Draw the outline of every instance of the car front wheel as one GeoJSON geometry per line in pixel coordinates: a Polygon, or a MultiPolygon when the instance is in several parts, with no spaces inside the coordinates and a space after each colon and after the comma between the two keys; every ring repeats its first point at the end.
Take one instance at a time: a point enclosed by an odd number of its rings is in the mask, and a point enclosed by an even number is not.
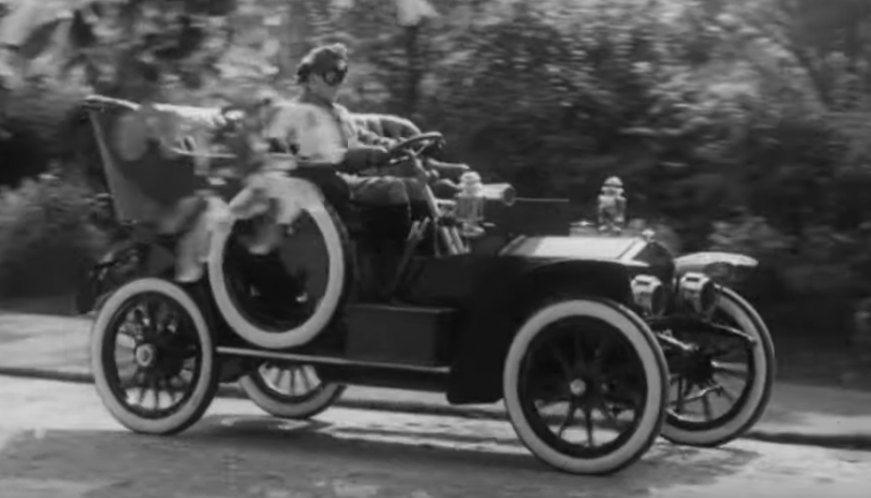
{"type": "Polygon", "coordinates": [[[667,396],[667,369],[665,359],[652,332],[638,315],[618,303],[600,299],[572,298],[553,301],[541,306],[528,317],[517,332],[507,355],[503,375],[503,394],[508,415],[519,438],[536,457],[557,469],[576,474],[609,474],[620,470],[639,459],[651,446],[658,435],[664,421],[667,396]]]}
{"type": "Polygon", "coordinates": [[[711,320],[712,326],[695,329],[689,327],[672,331],[676,339],[694,347],[672,370],[670,400],[666,422],[662,434],[664,438],[676,444],[691,446],[710,447],[721,445],[741,436],[761,418],[769,401],[774,381],[776,364],[773,340],[763,320],[750,304],[732,289],[722,288],[720,298],[711,320]]]}

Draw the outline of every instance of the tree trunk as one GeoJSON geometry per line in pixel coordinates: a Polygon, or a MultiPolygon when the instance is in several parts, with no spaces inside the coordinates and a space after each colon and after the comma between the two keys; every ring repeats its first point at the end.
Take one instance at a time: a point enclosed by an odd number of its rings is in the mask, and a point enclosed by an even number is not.
{"type": "Polygon", "coordinates": [[[411,117],[415,116],[418,106],[420,89],[420,85],[423,75],[422,55],[420,48],[420,24],[412,26],[405,27],[405,47],[408,66],[406,76],[406,90],[403,105],[403,115],[411,117]]]}
{"type": "Polygon", "coordinates": [[[279,70],[278,79],[290,78],[294,76],[296,68],[301,59],[309,49],[308,38],[308,6],[306,0],[285,0],[285,19],[281,26],[284,32],[280,34],[282,42],[280,53],[281,59],[278,63],[279,70]]]}

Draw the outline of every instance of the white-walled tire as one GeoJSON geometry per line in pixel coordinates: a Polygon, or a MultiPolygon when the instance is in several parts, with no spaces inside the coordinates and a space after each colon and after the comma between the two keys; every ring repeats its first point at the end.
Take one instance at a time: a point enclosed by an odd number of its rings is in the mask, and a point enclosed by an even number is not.
{"type": "Polygon", "coordinates": [[[323,198],[316,186],[305,179],[292,179],[295,188],[300,189],[300,196],[309,200],[297,206],[313,220],[326,247],[328,271],[324,293],[310,316],[295,325],[278,329],[252,319],[235,302],[228,287],[226,271],[224,265],[225,252],[233,230],[232,225],[218,227],[213,234],[208,265],[208,277],[217,308],[227,323],[234,332],[253,345],[268,349],[284,349],[306,344],[313,339],[329,324],[344,298],[349,271],[350,253],[348,237],[341,220],[323,198]]]}
{"type": "Polygon", "coordinates": [[[142,278],[127,283],[117,289],[100,309],[92,329],[90,349],[92,370],[96,389],[105,407],[118,422],[134,432],[156,435],[169,435],[181,432],[197,422],[209,407],[217,391],[218,381],[214,347],[207,323],[193,299],[180,287],[168,281],[155,278],[142,278]],[[130,349],[131,361],[127,373],[136,372],[123,381],[117,355],[118,347],[130,349]],[[150,392],[156,403],[150,410],[143,405],[150,392]],[[170,399],[167,407],[159,408],[165,396],[170,399]],[[194,364],[189,376],[184,375],[192,359],[194,364]],[[121,335],[122,328],[137,337],[121,335]],[[137,403],[133,403],[133,391],[139,399],[137,403]],[[132,388],[123,384],[135,384],[132,388]],[[119,336],[128,338],[118,341],[119,336]]]}
{"type": "MultiPolygon", "coordinates": [[[[576,474],[604,475],[618,471],[639,459],[654,443],[664,421],[667,396],[667,371],[664,357],[652,332],[638,315],[618,303],[597,299],[573,298],[549,302],[538,308],[522,325],[514,338],[507,354],[503,375],[503,392],[506,409],[517,435],[528,449],[543,462],[560,470],[576,474]],[[564,397],[569,408],[574,403],[600,403],[594,400],[598,395],[606,409],[608,403],[626,396],[634,401],[633,419],[626,432],[621,432],[608,447],[597,455],[568,443],[545,426],[547,416],[541,416],[535,403],[537,395],[560,399],[564,397]],[[583,331],[596,331],[602,345],[587,349],[596,351],[596,357],[584,364],[582,348],[577,345],[582,341],[592,341],[591,336],[584,334],[577,324],[584,324],[583,331]],[[560,356],[570,348],[576,356],[560,356]],[[540,390],[536,391],[530,386],[536,382],[540,390]],[[568,320],[577,321],[575,325],[568,326],[568,320]],[[608,380],[609,370],[615,377],[608,380]],[[600,370],[603,376],[592,375],[600,370]]],[[[619,425],[616,417],[589,425],[594,428],[619,425]]],[[[588,415],[592,422],[595,412],[588,415]]]]}
{"type": "MultiPolygon", "coordinates": [[[[730,318],[740,330],[755,340],[750,349],[747,373],[749,378],[740,395],[735,396],[736,402],[725,414],[711,421],[698,421],[682,418],[669,409],[662,435],[666,439],[673,443],[690,446],[709,447],[719,446],[739,437],[751,429],[764,413],[770,398],[775,376],[776,364],[775,352],[772,338],[763,320],[749,302],[733,290],[721,287],[721,295],[717,310],[730,318]]],[[[727,373],[735,369],[722,364],[723,372],[727,373]]],[[[683,341],[692,342],[689,338],[679,337],[683,341]]]]}
{"type": "Polygon", "coordinates": [[[317,376],[315,369],[309,365],[275,365],[266,362],[239,380],[239,385],[252,402],[267,413],[278,418],[297,419],[308,419],[323,412],[337,401],[345,390],[346,385],[331,383],[324,383],[317,376]],[[300,385],[304,386],[304,390],[296,391],[300,385]]]}

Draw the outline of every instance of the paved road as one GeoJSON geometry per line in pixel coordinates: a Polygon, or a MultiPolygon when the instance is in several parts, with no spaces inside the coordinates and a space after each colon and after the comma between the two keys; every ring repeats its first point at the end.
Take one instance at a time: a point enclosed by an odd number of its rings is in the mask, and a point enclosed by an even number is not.
{"type": "MultiPolygon", "coordinates": [[[[775,384],[771,401],[763,417],[746,436],[764,441],[793,442],[811,442],[832,447],[847,447],[871,449],[871,391],[848,390],[831,387],[815,387],[785,382],[779,379],[775,384]]],[[[88,342],[91,320],[66,317],[5,313],[0,309],[0,374],[9,373],[53,379],[80,379],[90,377],[90,368],[88,342]]],[[[342,403],[351,408],[372,407],[388,408],[392,411],[402,411],[458,414],[462,411],[479,419],[482,413],[504,415],[502,403],[469,407],[449,407],[443,394],[409,391],[376,389],[356,386],[348,389],[342,397],[342,403]]]]}
{"type": "Polygon", "coordinates": [[[616,476],[601,478],[570,477],[542,466],[519,446],[508,423],[335,408],[309,423],[283,422],[262,417],[250,402],[226,399],[217,401],[205,419],[186,434],[168,439],[127,434],[105,413],[91,386],[0,377],[0,498],[248,498],[339,498],[542,497],[724,497],[871,497],[871,453],[742,441],[721,449],[695,450],[659,443],[639,464],[616,476]]]}

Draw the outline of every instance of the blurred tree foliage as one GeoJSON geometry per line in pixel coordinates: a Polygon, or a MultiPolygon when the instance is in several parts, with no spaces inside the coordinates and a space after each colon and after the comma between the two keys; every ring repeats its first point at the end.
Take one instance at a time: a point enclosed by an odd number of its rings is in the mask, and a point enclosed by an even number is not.
{"type": "MultiPolygon", "coordinates": [[[[317,43],[343,41],[352,49],[353,63],[344,101],[354,110],[400,113],[449,136],[448,159],[467,161],[490,177],[513,181],[523,195],[568,197],[589,204],[607,174],[623,176],[633,212],[675,229],[685,250],[713,247],[747,251],[768,261],[786,288],[798,293],[859,294],[871,283],[871,239],[866,215],[871,207],[871,99],[871,2],[864,0],[548,0],[200,0],[64,0],[71,13],[66,48],[37,64],[48,49],[18,49],[31,68],[20,85],[6,84],[0,99],[0,128],[6,130],[2,148],[29,141],[50,157],[58,144],[58,124],[83,92],[96,91],[137,100],[156,99],[210,105],[267,91],[293,95],[295,63],[306,50],[317,43]]],[[[3,148],[3,183],[40,170],[48,159],[9,161],[3,148]]]]}

